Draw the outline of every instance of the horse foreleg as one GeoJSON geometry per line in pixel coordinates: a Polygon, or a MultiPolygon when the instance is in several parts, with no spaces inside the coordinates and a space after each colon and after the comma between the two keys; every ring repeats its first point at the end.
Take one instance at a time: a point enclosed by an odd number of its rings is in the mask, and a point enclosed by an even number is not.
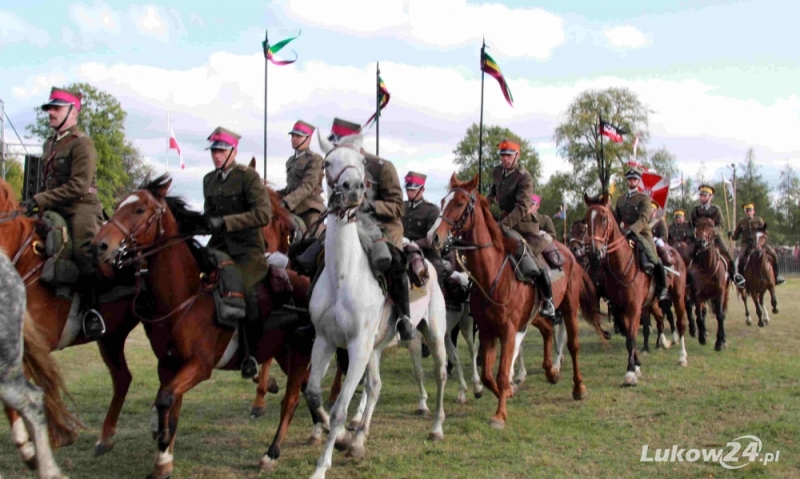
{"type": "MultiPolygon", "coordinates": [[[[567,336],[566,341],[572,360],[573,366],[573,390],[572,395],[574,400],[582,400],[587,396],[588,392],[583,382],[579,366],[579,356],[580,348],[578,339],[579,329],[579,324],[577,308],[571,308],[572,310],[567,314],[559,328],[559,337],[564,330],[567,336]]],[[[561,343],[563,348],[564,341],[562,338],[561,343]]]]}
{"type": "Polygon", "coordinates": [[[421,348],[422,340],[419,334],[416,339],[408,342],[408,347],[412,361],[412,371],[418,387],[419,397],[418,395],[417,415],[426,416],[430,413],[427,403],[428,396],[424,384],[424,370],[422,364],[421,348]]]}
{"type": "MultiPolygon", "coordinates": [[[[432,332],[430,328],[426,328],[425,332],[428,344],[432,346],[431,353],[433,357],[435,370],[435,374],[437,386],[436,409],[433,426],[427,440],[438,441],[444,439],[443,427],[443,423],[445,419],[444,404],[444,392],[447,379],[445,344],[450,338],[448,332],[446,332],[438,337],[432,332]]],[[[455,363],[461,378],[462,390],[460,390],[460,394],[466,390],[466,386],[461,371],[460,363],[455,363]]]]}
{"type": "Polygon", "coordinates": [[[704,301],[701,300],[699,296],[694,299],[695,310],[697,322],[698,331],[697,338],[698,336],[698,341],[701,345],[705,345],[706,343],[708,333],[706,325],[705,310],[704,301]]]}
{"type": "Polygon", "coordinates": [[[685,345],[686,319],[687,309],[684,296],[683,295],[685,291],[681,291],[674,289],[670,291],[671,301],[677,317],[676,328],[677,339],[674,341],[679,347],[679,357],[678,362],[680,366],[688,367],[688,357],[685,345]]]}
{"type": "Polygon", "coordinates": [[[775,314],[779,314],[778,308],[778,304],[775,293],[775,286],[771,285],[768,289],[771,299],[772,312],[775,314]]]}
{"type": "MultiPolygon", "coordinates": [[[[679,338],[679,334],[676,329],[675,317],[674,316],[673,311],[676,307],[673,301],[670,308],[667,308],[664,312],[666,318],[669,324],[672,337],[672,342],[678,343],[679,338]]],[[[662,333],[664,328],[664,327],[662,321],[661,328],[662,333]]],[[[669,346],[666,347],[669,348],[669,346]]]]}
{"type": "Polygon", "coordinates": [[[483,386],[480,375],[478,371],[477,360],[479,347],[476,347],[473,334],[474,319],[467,311],[469,307],[464,305],[464,314],[459,324],[459,328],[467,346],[472,370],[473,395],[477,399],[481,398],[483,393],[483,386]]]}
{"type": "Polygon", "coordinates": [[[555,335],[555,347],[557,354],[554,366],[555,369],[560,372],[563,363],[564,355],[564,349],[567,344],[568,338],[568,333],[565,320],[561,322],[557,328],[555,335]]]}
{"type": "MultiPolygon", "coordinates": [[[[653,307],[658,336],[656,346],[657,350],[659,348],[668,349],[671,347],[671,343],[664,333],[665,325],[664,319],[666,315],[671,315],[670,307],[664,308],[659,307],[654,308],[653,307]]],[[[674,333],[674,322],[673,320],[672,328],[674,333]]]]}
{"type": "Polygon", "coordinates": [[[754,304],[754,305],[758,319],[758,326],[761,327],[765,326],[763,319],[764,312],[763,310],[763,306],[759,300],[758,292],[753,291],[751,294],[751,298],[754,304]]]}
{"type": "Polygon", "coordinates": [[[500,360],[497,375],[497,386],[499,391],[498,398],[498,406],[495,414],[490,421],[491,428],[500,429],[504,428],[507,417],[507,412],[506,405],[507,399],[513,395],[513,391],[510,380],[514,352],[516,348],[516,344],[517,332],[512,321],[508,321],[505,325],[500,337],[500,360]]]}
{"type": "Polygon", "coordinates": [[[519,363],[518,373],[512,387],[516,395],[517,387],[526,381],[527,375],[523,353],[523,347],[522,343],[526,334],[527,330],[520,333],[517,333],[515,339],[515,348],[514,357],[512,361],[512,367],[511,371],[513,376],[513,374],[516,364],[519,363]]]}
{"type": "MultiPolygon", "coordinates": [[[[281,446],[299,403],[301,390],[308,377],[308,366],[310,359],[309,355],[294,349],[289,356],[286,369],[287,373],[287,382],[281,406],[280,421],[272,443],[260,462],[260,471],[265,472],[273,472],[281,452],[281,446]]],[[[271,359],[264,364],[272,363],[271,359]]]]}
{"type": "Polygon", "coordinates": [[[764,323],[768,325],[770,321],[768,307],[767,309],[764,305],[764,298],[766,293],[765,289],[763,292],[762,290],[759,296],[760,302],[764,317],[764,323]]]}
{"type": "Polygon", "coordinates": [[[367,365],[363,396],[367,400],[362,419],[356,430],[355,437],[349,447],[346,456],[358,459],[362,459],[366,456],[365,442],[368,435],[372,417],[376,405],[378,401],[382,385],[379,368],[380,364],[381,350],[374,350],[371,355],[367,365]]]}
{"type": "Polygon", "coordinates": [[[338,398],[341,391],[342,383],[344,375],[344,372],[340,365],[339,365],[337,361],[337,366],[335,376],[330,389],[328,398],[326,402],[329,410],[333,405],[338,398]]]}
{"type": "Polygon", "coordinates": [[[641,312],[638,307],[637,310],[630,313],[626,313],[624,318],[627,331],[626,344],[628,355],[627,373],[625,374],[623,386],[635,386],[638,381],[638,377],[641,375],[639,366],[637,365],[638,359],[636,352],[636,337],[638,333],[639,323],[638,325],[641,312]]]}
{"type": "MultiPolygon", "coordinates": [[[[213,365],[202,364],[197,358],[182,366],[168,384],[159,391],[155,403],[158,419],[158,429],[156,437],[157,443],[157,453],[153,471],[147,479],[167,479],[172,475],[174,458],[173,453],[183,395],[204,380],[210,378],[213,365]]],[[[158,369],[165,369],[162,365],[158,369]]]]}
{"type": "Polygon", "coordinates": [[[453,366],[454,371],[459,385],[459,390],[456,402],[463,405],[467,403],[466,396],[467,386],[464,375],[457,348],[453,342],[450,332],[459,322],[462,312],[451,311],[447,311],[447,332],[444,336],[444,343],[446,350],[447,358],[453,366]]]}
{"type": "MultiPolygon", "coordinates": [[[[319,459],[312,479],[322,479],[332,464],[332,457],[334,446],[341,450],[349,449],[351,442],[344,424],[347,418],[348,406],[365,371],[373,348],[362,348],[363,343],[370,344],[372,342],[357,338],[353,338],[348,346],[349,363],[341,393],[332,409],[330,419],[330,433],[325,447],[319,459]]],[[[316,392],[319,399],[319,378],[315,367],[321,359],[329,361],[334,349],[326,341],[320,349],[316,346],[321,337],[316,337],[312,356],[312,370],[307,391],[307,399],[309,389],[316,392]],[[323,358],[321,352],[329,353],[323,358]]]]}
{"type": "Polygon", "coordinates": [[[651,326],[651,315],[649,310],[642,313],[642,318],[639,320],[642,322],[643,336],[643,340],[644,342],[642,350],[643,353],[649,353],[649,341],[651,326]]]}
{"type": "Polygon", "coordinates": [[[723,302],[722,298],[718,297],[714,299],[713,304],[714,311],[717,319],[718,325],[717,336],[715,344],[715,351],[720,351],[726,347],[726,335],[724,327],[725,317],[725,311],[723,307],[723,302]]]}
{"type": "MultiPolygon", "coordinates": [[[[306,400],[309,408],[319,418],[327,417],[327,413],[323,410],[322,405],[321,382],[327,371],[336,348],[323,335],[317,335],[313,344],[311,358],[311,365],[308,382],[304,394],[306,400]]],[[[321,443],[322,435],[324,424],[315,421],[311,434],[307,440],[307,444],[317,445],[321,443]]]]}
{"type": "Polygon", "coordinates": [[[546,378],[550,384],[557,384],[560,379],[560,365],[558,368],[554,367],[552,362],[553,336],[553,326],[551,322],[537,315],[534,320],[533,324],[539,330],[543,340],[543,356],[542,367],[545,373],[546,378]]]}
{"type": "Polygon", "coordinates": [[[28,382],[20,368],[15,376],[5,378],[0,385],[0,399],[6,406],[6,415],[12,420],[11,409],[17,411],[21,417],[15,415],[16,419],[12,423],[12,437],[21,457],[31,469],[36,469],[40,478],[45,479],[59,479],[64,478],[54,460],[50,446],[50,442],[45,414],[45,399],[42,390],[28,382]],[[33,443],[30,442],[29,434],[33,435],[33,443]]]}
{"type": "Polygon", "coordinates": [[[484,386],[488,388],[496,397],[500,398],[500,392],[493,376],[493,372],[496,352],[496,344],[497,338],[494,336],[486,337],[482,334],[480,338],[480,349],[479,353],[482,360],[482,364],[480,374],[481,380],[484,386]]]}
{"type": "Polygon", "coordinates": [[[113,389],[113,396],[103,424],[100,436],[95,445],[95,456],[100,456],[111,451],[115,445],[114,438],[117,422],[132,380],[132,376],[127,364],[124,352],[125,342],[130,331],[117,331],[113,335],[98,340],[98,346],[104,362],[111,373],[113,389]]]}
{"type": "Polygon", "coordinates": [[[251,408],[250,417],[253,418],[257,418],[263,416],[266,411],[265,395],[269,392],[273,393],[277,393],[278,389],[277,383],[273,378],[269,377],[269,372],[274,358],[270,358],[262,363],[258,376],[252,379],[257,383],[256,395],[251,408]]]}

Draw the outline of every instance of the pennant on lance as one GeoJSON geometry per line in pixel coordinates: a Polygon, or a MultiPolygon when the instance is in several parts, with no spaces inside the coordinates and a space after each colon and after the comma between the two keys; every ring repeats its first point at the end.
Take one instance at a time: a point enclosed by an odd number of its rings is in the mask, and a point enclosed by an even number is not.
{"type": "Polygon", "coordinates": [[[376,119],[380,111],[382,111],[388,103],[390,98],[390,94],[383,80],[379,76],[378,98],[379,96],[379,110],[374,113],[367,121],[364,126],[366,129],[376,119]]]}
{"type": "Polygon", "coordinates": [[[623,141],[623,135],[629,132],[621,128],[606,122],[601,118],[599,127],[600,129],[599,133],[602,135],[607,137],[613,141],[613,142],[618,143],[623,141]]]}
{"type": "Polygon", "coordinates": [[[300,36],[301,30],[298,35],[281,41],[273,45],[268,45],[266,41],[261,42],[266,58],[272,63],[278,66],[286,65],[294,63],[297,59],[297,55],[295,52],[295,58],[292,60],[281,60],[274,56],[289,43],[300,36]]]}
{"type": "Polygon", "coordinates": [[[507,102],[513,107],[513,97],[509,87],[499,67],[492,57],[483,51],[482,55],[481,64],[481,70],[496,79],[500,85],[503,94],[507,102]]]}

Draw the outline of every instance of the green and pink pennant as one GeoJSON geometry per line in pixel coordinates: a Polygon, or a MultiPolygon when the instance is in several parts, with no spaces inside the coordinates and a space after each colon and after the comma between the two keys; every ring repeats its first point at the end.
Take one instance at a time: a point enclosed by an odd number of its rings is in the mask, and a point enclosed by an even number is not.
{"type": "Polygon", "coordinates": [[[297,61],[297,55],[295,52],[295,58],[291,60],[282,60],[274,56],[289,43],[295,39],[300,35],[301,31],[297,35],[281,41],[273,45],[268,45],[266,41],[261,42],[266,58],[272,63],[278,66],[288,65],[297,61]]]}

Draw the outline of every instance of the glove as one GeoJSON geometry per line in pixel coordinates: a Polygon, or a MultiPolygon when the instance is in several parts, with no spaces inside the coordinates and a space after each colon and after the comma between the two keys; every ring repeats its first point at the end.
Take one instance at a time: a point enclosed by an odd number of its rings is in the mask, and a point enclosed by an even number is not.
{"type": "Polygon", "coordinates": [[[498,224],[498,225],[503,233],[505,233],[510,229],[507,224],[503,221],[501,220],[498,224]]]}
{"type": "Polygon", "coordinates": [[[727,236],[729,239],[732,238],[733,234],[731,231],[728,231],[727,234],[727,236]]]}
{"type": "Polygon", "coordinates": [[[23,209],[28,216],[32,215],[38,208],[38,204],[33,198],[22,201],[20,204],[20,208],[23,209]]]}
{"type": "Polygon", "coordinates": [[[360,211],[364,213],[370,214],[374,214],[376,211],[375,207],[374,202],[370,201],[364,201],[362,204],[360,211]]]}
{"type": "Polygon", "coordinates": [[[221,232],[225,230],[225,223],[223,217],[207,217],[206,221],[208,228],[212,234],[215,233],[221,232]]]}
{"type": "Polygon", "coordinates": [[[626,238],[632,239],[635,235],[632,231],[626,228],[622,230],[623,234],[627,237],[626,238]]]}

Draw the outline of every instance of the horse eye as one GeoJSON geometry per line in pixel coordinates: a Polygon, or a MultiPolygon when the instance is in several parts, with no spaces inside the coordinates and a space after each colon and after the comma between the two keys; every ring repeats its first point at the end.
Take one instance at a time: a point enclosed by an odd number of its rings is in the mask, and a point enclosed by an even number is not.
{"type": "Polygon", "coordinates": [[[322,166],[324,167],[322,168],[327,168],[331,165],[330,164],[327,160],[325,161],[324,161],[322,166]]]}
{"type": "Polygon", "coordinates": [[[146,211],[142,208],[138,208],[135,213],[138,214],[142,214],[146,211]]]}

